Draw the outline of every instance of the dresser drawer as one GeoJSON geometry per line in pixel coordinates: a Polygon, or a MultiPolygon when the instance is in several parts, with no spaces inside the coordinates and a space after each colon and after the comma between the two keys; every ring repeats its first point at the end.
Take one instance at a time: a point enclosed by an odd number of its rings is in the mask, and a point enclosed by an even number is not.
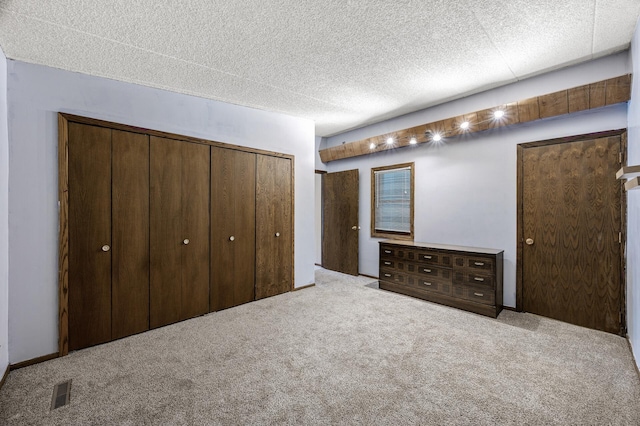
{"type": "Polygon", "coordinates": [[[450,281],[445,279],[435,278],[412,277],[408,277],[408,283],[410,286],[421,290],[425,290],[435,292],[442,294],[451,295],[452,289],[452,285],[450,281]]]}
{"type": "Polygon", "coordinates": [[[392,246],[388,245],[380,245],[380,258],[383,259],[393,258],[413,261],[417,259],[415,250],[409,248],[392,246]]]}
{"type": "Polygon", "coordinates": [[[417,266],[417,270],[416,272],[418,276],[423,277],[440,278],[444,279],[451,280],[451,275],[452,271],[449,269],[441,268],[432,266],[430,265],[422,264],[417,266]]]}
{"type": "Polygon", "coordinates": [[[490,288],[494,288],[495,282],[493,276],[485,272],[481,271],[476,272],[472,270],[456,270],[453,275],[453,281],[455,284],[466,285],[470,285],[487,286],[490,288]]]}
{"type": "Polygon", "coordinates": [[[416,252],[416,257],[418,261],[433,265],[443,266],[447,267],[451,267],[452,263],[452,256],[449,254],[431,251],[425,251],[421,250],[416,252]]]}
{"type": "Polygon", "coordinates": [[[489,289],[481,287],[473,286],[463,286],[453,284],[453,296],[472,301],[484,304],[491,305],[495,305],[495,294],[493,289],[489,289]]]}
{"type": "Polygon", "coordinates": [[[401,272],[416,274],[419,269],[419,265],[412,262],[408,262],[404,260],[399,260],[391,258],[384,258],[380,260],[379,268],[392,269],[401,272]]]}
{"type": "Polygon", "coordinates": [[[495,271],[495,264],[493,259],[489,258],[480,257],[464,256],[456,256],[454,259],[455,266],[471,270],[478,271],[484,271],[490,274],[495,271]]]}
{"type": "Polygon", "coordinates": [[[381,268],[379,274],[379,279],[385,281],[393,282],[403,284],[407,284],[407,275],[394,270],[384,269],[381,268]]]}

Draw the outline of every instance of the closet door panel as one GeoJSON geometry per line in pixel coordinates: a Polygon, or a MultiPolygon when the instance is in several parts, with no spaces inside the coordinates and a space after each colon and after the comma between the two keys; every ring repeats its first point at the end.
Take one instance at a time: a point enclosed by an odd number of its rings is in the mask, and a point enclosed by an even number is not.
{"type": "Polygon", "coordinates": [[[104,128],[74,123],[69,123],[68,171],[69,175],[69,274],[68,278],[69,292],[69,350],[75,350],[111,340],[111,177],[111,130],[104,128]]]}
{"type": "Polygon", "coordinates": [[[211,221],[211,295],[210,305],[211,310],[220,310],[254,300],[255,272],[255,178],[256,154],[221,148],[211,147],[211,204],[212,208],[211,221]]]}
{"type": "Polygon", "coordinates": [[[153,328],[179,321],[181,317],[182,250],[183,244],[181,187],[182,166],[181,142],[152,136],[150,140],[150,327],[153,328]]]}
{"type": "Polygon", "coordinates": [[[234,289],[234,304],[246,303],[255,300],[255,232],[256,227],[255,210],[256,184],[256,154],[239,151],[235,151],[234,174],[235,178],[234,193],[235,215],[234,219],[235,227],[236,243],[234,247],[234,260],[236,285],[234,289]]]}
{"type": "Polygon", "coordinates": [[[210,146],[180,142],[182,162],[182,215],[181,227],[182,231],[182,292],[181,320],[204,314],[209,312],[209,224],[210,218],[209,207],[210,185],[210,146]],[[188,244],[184,243],[187,238],[188,244]]]}
{"type": "Polygon", "coordinates": [[[112,340],[149,329],[149,172],[149,136],[141,134],[112,130],[112,277],[112,340]]]}
{"type": "Polygon", "coordinates": [[[278,264],[276,270],[276,281],[278,285],[278,294],[290,291],[293,285],[293,247],[294,245],[293,236],[292,185],[292,161],[288,159],[274,157],[276,160],[275,172],[278,185],[274,198],[277,200],[276,205],[275,226],[281,236],[277,239],[277,254],[278,264]]]}
{"type": "Polygon", "coordinates": [[[263,155],[259,155],[257,159],[256,210],[256,298],[258,299],[283,293],[289,291],[292,285],[292,271],[293,235],[291,199],[292,193],[291,160],[284,158],[263,155]]]}

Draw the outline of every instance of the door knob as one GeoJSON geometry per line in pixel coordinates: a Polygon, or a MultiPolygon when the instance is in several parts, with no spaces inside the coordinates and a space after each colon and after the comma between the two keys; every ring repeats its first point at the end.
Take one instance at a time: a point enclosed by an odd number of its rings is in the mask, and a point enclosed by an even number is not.
{"type": "Polygon", "coordinates": [[[527,238],[525,242],[526,242],[527,245],[532,245],[534,244],[534,240],[530,238],[527,238]]]}
{"type": "Polygon", "coordinates": [[[279,231],[278,233],[277,231],[275,234],[275,237],[279,237],[280,235],[279,231]]]}
{"type": "Polygon", "coordinates": [[[184,245],[188,245],[190,242],[190,240],[188,239],[184,239],[183,242],[184,245]]]}
{"type": "Polygon", "coordinates": [[[234,241],[235,239],[235,237],[234,236],[230,236],[229,239],[229,241],[234,241]]]}
{"type": "Polygon", "coordinates": [[[356,230],[359,228],[356,226],[352,226],[352,230],[356,230]]]}
{"type": "Polygon", "coordinates": [[[108,245],[103,245],[101,249],[102,249],[103,252],[108,252],[110,250],[110,246],[108,245]]]}

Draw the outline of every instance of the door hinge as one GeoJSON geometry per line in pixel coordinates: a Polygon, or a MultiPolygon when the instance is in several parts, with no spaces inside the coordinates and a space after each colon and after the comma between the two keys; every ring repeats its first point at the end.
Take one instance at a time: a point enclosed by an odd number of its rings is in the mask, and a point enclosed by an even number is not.
{"type": "Polygon", "coordinates": [[[622,232],[619,232],[619,242],[621,245],[622,241],[622,232]]]}
{"type": "Polygon", "coordinates": [[[621,152],[619,152],[619,163],[622,164],[623,157],[623,153],[621,152]]]}

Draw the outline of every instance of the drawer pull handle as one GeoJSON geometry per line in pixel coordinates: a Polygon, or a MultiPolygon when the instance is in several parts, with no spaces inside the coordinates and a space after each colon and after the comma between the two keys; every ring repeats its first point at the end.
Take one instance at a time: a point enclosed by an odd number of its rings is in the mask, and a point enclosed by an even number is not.
{"type": "Polygon", "coordinates": [[[483,297],[483,293],[479,293],[475,292],[474,295],[479,297],[483,297]]]}
{"type": "Polygon", "coordinates": [[[391,254],[392,252],[389,250],[388,250],[383,251],[387,254],[391,254]]]}
{"type": "Polygon", "coordinates": [[[423,258],[426,259],[432,259],[432,256],[426,255],[424,255],[423,258]]]}
{"type": "Polygon", "coordinates": [[[483,266],[486,264],[483,262],[475,262],[473,263],[477,266],[483,266]]]}
{"type": "Polygon", "coordinates": [[[423,282],[423,284],[427,286],[431,286],[433,284],[429,282],[423,282]]]}
{"type": "Polygon", "coordinates": [[[426,273],[430,273],[433,271],[430,269],[424,269],[422,270],[426,273]]]}
{"type": "Polygon", "coordinates": [[[385,265],[391,265],[391,262],[384,262],[385,265]]]}
{"type": "Polygon", "coordinates": [[[391,274],[384,274],[385,277],[391,277],[391,274]]]}
{"type": "Polygon", "coordinates": [[[475,282],[476,281],[483,282],[484,280],[484,278],[476,277],[474,277],[475,282]]]}

